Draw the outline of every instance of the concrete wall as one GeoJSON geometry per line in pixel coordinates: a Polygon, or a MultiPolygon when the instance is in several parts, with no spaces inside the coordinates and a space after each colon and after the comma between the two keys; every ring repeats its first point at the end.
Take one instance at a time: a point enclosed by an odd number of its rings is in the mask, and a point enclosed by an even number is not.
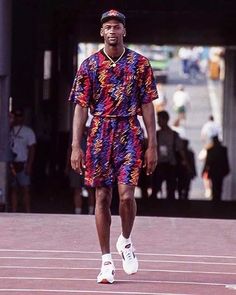
{"type": "Polygon", "coordinates": [[[228,148],[230,165],[231,167],[231,173],[226,179],[224,185],[224,192],[225,200],[236,200],[236,155],[235,151],[236,143],[236,131],[235,133],[236,125],[236,48],[230,48],[226,50],[225,63],[225,70],[226,68],[225,76],[224,91],[223,114],[223,133],[224,137],[223,139],[224,143],[228,148]]]}

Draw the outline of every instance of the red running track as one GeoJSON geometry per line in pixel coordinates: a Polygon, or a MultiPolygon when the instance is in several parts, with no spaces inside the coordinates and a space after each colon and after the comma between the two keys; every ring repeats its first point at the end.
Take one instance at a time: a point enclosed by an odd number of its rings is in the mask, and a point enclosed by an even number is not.
{"type": "Polygon", "coordinates": [[[115,249],[116,240],[120,232],[120,220],[118,216],[112,216],[111,241],[111,247],[116,268],[116,282],[111,285],[100,285],[96,283],[96,277],[100,268],[100,254],[95,225],[94,216],[83,215],[23,214],[0,213],[1,234],[0,245],[0,295],[24,295],[28,294],[43,295],[97,294],[178,295],[236,295],[236,221],[230,220],[194,219],[147,217],[137,217],[135,224],[132,238],[139,261],[140,268],[137,274],[129,276],[123,272],[120,258],[115,249]]]}

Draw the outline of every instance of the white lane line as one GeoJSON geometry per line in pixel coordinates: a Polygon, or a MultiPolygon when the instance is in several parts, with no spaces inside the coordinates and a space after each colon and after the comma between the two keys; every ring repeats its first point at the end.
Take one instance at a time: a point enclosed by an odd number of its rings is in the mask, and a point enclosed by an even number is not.
{"type": "Polygon", "coordinates": [[[236,284],[232,285],[234,284],[230,285],[226,285],[225,287],[232,290],[236,290],[236,284]]]}
{"type": "Polygon", "coordinates": [[[98,291],[92,290],[60,290],[42,289],[0,289],[0,292],[41,292],[46,293],[44,292],[59,293],[83,293],[110,294],[120,294],[143,295],[190,295],[192,294],[180,293],[167,293],[161,292],[163,293],[138,292],[120,291],[102,291],[96,290],[98,291]]]}
{"type": "MultiPolygon", "coordinates": [[[[160,272],[171,273],[178,273],[197,274],[203,274],[222,275],[236,275],[236,272],[229,272],[209,271],[200,271],[186,270],[182,270],[162,269],[147,269],[139,268],[139,273],[142,272],[155,272],[162,273],[160,272]]],[[[1,266],[0,264],[0,269],[31,269],[56,270],[79,270],[83,271],[92,270],[96,271],[101,269],[100,268],[92,267],[52,267],[24,266],[13,266],[15,265],[7,266],[1,266]]],[[[116,271],[123,271],[123,268],[116,268],[116,271]]]]}
{"type": "MultiPolygon", "coordinates": [[[[215,258],[232,259],[236,259],[236,256],[230,256],[214,255],[210,255],[192,254],[194,255],[189,254],[185,254],[167,253],[152,253],[140,252],[136,252],[137,255],[150,256],[156,256],[185,257],[205,258],[215,258]]],[[[102,253],[98,251],[87,251],[67,250],[54,250],[30,249],[0,249],[0,252],[30,252],[49,253],[60,253],[89,254],[95,254],[99,255],[102,253]]],[[[117,252],[112,252],[112,254],[116,254],[119,255],[117,252]]]]}
{"type": "MultiPolygon", "coordinates": [[[[72,261],[99,261],[102,259],[98,258],[91,258],[83,257],[85,258],[71,257],[46,257],[18,256],[0,256],[0,259],[9,260],[36,260],[53,260],[72,261]]],[[[213,265],[229,265],[236,266],[236,261],[235,263],[223,262],[216,262],[196,261],[185,261],[179,260],[181,261],[175,260],[149,260],[139,259],[140,262],[146,262],[151,264],[158,263],[164,263],[183,264],[194,264],[213,265]]],[[[120,261],[120,259],[113,259],[113,261],[120,261]]]]}
{"type": "MultiPolygon", "coordinates": [[[[224,283],[206,282],[186,281],[178,281],[158,280],[144,280],[140,279],[134,280],[135,279],[131,279],[127,280],[116,280],[116,282],[134,283],[151,284],[149,283],[156,284],[168,284],[197,285],[217,286],[224,286],[228,285],[228,283],[224,283]]],[[[95,281],[94,279],[78,278],[68,278],[60,277],[62,278],[46,277],[21,277],[15,276],[17,277],[0,277],[0,280],[36,280],[40,280],[45,281],[43,280],[60,281],[95,281]]]]}

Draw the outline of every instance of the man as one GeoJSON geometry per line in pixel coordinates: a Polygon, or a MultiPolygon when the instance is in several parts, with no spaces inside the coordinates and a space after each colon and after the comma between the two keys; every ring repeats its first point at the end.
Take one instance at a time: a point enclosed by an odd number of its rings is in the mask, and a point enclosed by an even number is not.
{"type": "Polygon", "coordinates": [[[194,153],[190,147],[189,149],[189,142],[187,139],[181,138],[183,147],[183,151],[185,155],[187,163],[187,165],[184,165],[180,162],[177,168],[177,187],[178,195],[180,200],[186,200],[189,198],[189,194],[191,186],[191,182],[197,175],[196,167],[195,162],[195,157],[194,153]]]}
{"type": "Polygon", "coordinates": [[[13,125],[10,131],[10,137],[12,156],[12,161],[10,165],[12,177],[11,182],[11,200],[12,212],[16,212],[18,205],[18,189],[20,189],[23,196],[23,201],[24,209],[28,214],[31,210],[30,201],[30,177],[32,170],[35,152],[36,137],[32,129],[24,125],[24,115],[22,110],[16,109],[13,113],[13,125]]]}
{"type": "Polygon", "coordinates": [[[190,97],[188,93],[185,89],[185,87],[181,84],[180,83],[177,87],[177,88],[173,95],[173,106],[175,111],[177,115],[177,119],[181,120],[185,120],[186,118],[186,114],[187,110],[190,106],[190,97]]]}
{"type": "Polygon", "coordinates": [[[212,197],[213,201],[220,201],[221,199],[224,178],[230,173],[230,167],[228,159],[228,152],[227,147],[223,146],[221,142],[219,140],[218,136],[213,136],[212,140],[212,144],[213,143],[211,147],[207,149],[207,154],[202,174],[207,173],[208,178],[211,180],[212,186],[212,197]]]}
{"type": "Polygon", "coordinates": [[[182,142],[177,132],[171,129],[168,124],[169,119],[169,115],[167,111],[162,111],[157,113],[158,119],[158,124],[160,128],[156,133],[157,140],[158,144],[157,148],[158,158],[158,162],[152,178],[152,194],[151,198],[156,199],[158,193],[162,193],[162,183],[166,180],[166,187],[167,191],[166,194],[166,198],[170,200],[174,200],[175,196],[177,171],[178,160],[177,156],[180,157],[181,163],[186,166],[185,156],[183,152],[182,142]]]}
{"type": "Polygon", "coordinates": [[[117,181],[120,201],[119,208],[122,231],[116,245],[118,251],[122,257],[124,271],[128,274],[136,273],[138,269],[138,263],[131,240],[131,233],[136,213],[136,203],[134,197],[134,192],[142,165],[146,166],[146,173],[150,174],[154,171],[157,159],[156,148],[154,108],[152,102],[157,96],[156,87],[151,67],[147,59],[139,54],[125,47],[122,39],[126,35],[125,22],[125,16],[117,11],[111,10],[102,14],[100,34],[104,39],[104,48],[84,61],[77,73],[69,99],[76,103],[74,114],[71,162],[73,168],[80,174],[85,167],[85,185],[96,188],[96,197],[95,214],[96,224],[102,255],[102,262],[101,271],[97,278],[97,283],[114,283],[115,268],[110,251],[110,232],[111,218],[110,207],[112,196],[112,185],[117,181]],[[81,145],[81,141],[89,107],[93,118],[89,131],[87,141],[86,160],[81,145]],[[142,113],[148,135],[148,145],[144,155],[142,145],[143,133],[136,115],[142,113]]]}
{"type": "MultiPolygon", "coordinates": [[[[203,143],[203,147],[199,153],[198,158],[202,161],[206,159],[207,151],[207,150],[213,146],[213,137],[217,136],[221,138],[222,133],[220,125],[215,121],[213,116],[211,115],[210,115],[207,122],[202,126],[201,133],[201,139],[203,143]]],[[[205,171],[202,176],[205,192],[205,197],[207,198],[211,198],[212,196],[212,184],[211,180],[208,176],[208,173],[205,171]]]]}
{"type": "Polygon", "coordinates": [[[221,137],[221,129],[220,125],[216,122],[215,121],[213,116],[211,115],[210,115],[207,122],[202,126],[201,133],[201,138],[204,144],[204,148],[207,149],[212,146],[213,142],[213,139],[211,139],[215,136],[217,136],[221,137]]]}

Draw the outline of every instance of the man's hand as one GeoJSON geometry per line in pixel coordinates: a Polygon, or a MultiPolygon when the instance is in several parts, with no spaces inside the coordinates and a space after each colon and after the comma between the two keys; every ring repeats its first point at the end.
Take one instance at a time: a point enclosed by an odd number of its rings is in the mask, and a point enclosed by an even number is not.
{"type": "Polygon", "coordinates": [[[144,163],[143,167],[147,168],[146,169],[146,173],[147,175],[151,175],[154,171],[156,167],[157,163],[157,150],[156,146],[152,146],[154,147],[148,147],[146,151],[145,150],[144,163]]]}
{"type": "Polygon", "coordinates": [[[83,170],[85,167],[84,154],[83,150],[79,147],[73,147],[72,145],[71,161],[71,165],[72,169],[73,169],[77,172],[82,175],[83,174],[83,170]]]}

